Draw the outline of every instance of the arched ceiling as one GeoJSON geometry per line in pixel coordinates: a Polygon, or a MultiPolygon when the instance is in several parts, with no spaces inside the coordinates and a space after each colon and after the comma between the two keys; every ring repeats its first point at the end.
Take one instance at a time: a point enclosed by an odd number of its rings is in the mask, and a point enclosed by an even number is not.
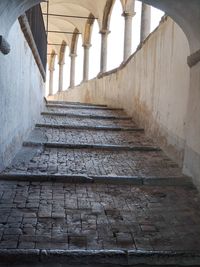
{"type": "Polygon", "coordinates": [[[109,28],[109,24],[110,14],[113,6],[116,0],[50,0],[45,3],[41,3],[42,10],[44,18],[45,26],[48,31],[48,54],[51,54],[52,50],[55,50],[58,55],[61,47],[58,44],[62,45],[62,41],[65,41],[69,47],[74,47],[73,40],[77,40],[79,38],[74,38],[72,33],[77,29],[80,34],[81,34],[83,42],[90,39],[90,36],[92,29],[91,17],[94,21],[96,19],[99,26],[99,31],[105,28],[109,28]]]}

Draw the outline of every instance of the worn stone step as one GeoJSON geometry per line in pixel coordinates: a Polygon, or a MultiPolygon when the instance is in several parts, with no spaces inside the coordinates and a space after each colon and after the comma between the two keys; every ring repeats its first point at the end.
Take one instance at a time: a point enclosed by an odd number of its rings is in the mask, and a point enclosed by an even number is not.
{"type": "Polygon", "coordinates": [[[43,115],[40,121],[40,123],[55,124],[73,125],[92,126],[110,126],[129,127],[136,127],[136,124],[131,120],[120,120],[100,119],[92,118],[76,117],[57,116],[47,115],[43,115]]]}
{"type": "Polygon", "coordinates": [[[93,126],[77,125],[73,125],[57,124],[39,123],[38,124],[37,122],[36,127],[45,128],[49,128],[66,129],[73,129],[90,130],[94,130],[115,131],[129,131],[140,132],[144,132],[144,129],[140,128],[132,127],[126,127],[108,126],[93,126]]]}
{"type": "Polygon", "coordinates": [[[57,108],[53,107],[55,108],[46,108],[45,112],[51,112],[56,113],[54,112],[63,113],[69,113],[77,115],[81,114],[82,115],[104,116],[111,116],[118,117],[122,116],[124,117],[128,115],[123,111],[125,110],[115,110],[97,109],[79,109],[77,106],[77,109],[70,108],[70,107],[66,109],[62,108],[57,108]]]}
{"type": "Polygon", "coordinates": [[[33,130],[26,141],[29,142],[44,143],[48,142],[57,143],[83,144],[94,144],[101,145],[105,144],[109,145],[136,146],[150,146],[156,147],[157,145],[155,141],[150,138],[146,136],[144,132],[124,131],[112,131],[105,130],[107,131],[101,130],[98,131],[94,130],[70,129],[45,128],[40,128],[38,127],[33,130]]]}
{"type": "Polygon", "coordinates": [[[54,104],[46,104],[46,107],[49,108],[64,108],[68,109],[66,108],[75,109],[81,109],[96,110],[106,110],[117,111],[121,111],[124,109],[120,108],[114,108],[108,107],[96,106],[76,105],[54,104]]]}
{"type": "Polygon", "coordinates": [[[101,176],[106,177],[136,177],[149,179],[149,183],[154,181],[156,178],[161,180],[166,178],[174,180],[176,178],[185,177],[186,180],[191,179],[183,175],[181,169],[161,151],[150,151],[146,152],[142,151],[110,150],[91,149],[81,148],[83,149],[71,148],[49,148],[40,146],[42,147],[24,147],[20,153],[15,158],[10,166],[6,168],[3,174],[36,175],[76,175],[92,177],[97,177],[101,176]]]}
{"type": "Polygon", "coordinates": [[[73,105],[82,106],[87,106],[91,107],[89,106],[100,107],[107,107],[107,105],[99,104],[86,103],[78,102],[63,101],[59,101],[47,100],[47,102],[46,100],[47,104],[57,104],[61,105],[59,104],[64,105],[71,105],[75,106],[73,105]]]}
{"type": "Polygon", "coordinates": [[[126,116],[109,116],[93,115],[77,114],[72,113],[56,112],[50,112],[46,111],[48,112],[42,112],[41,115],[52,116],[56,116],[69,117],[73,117],[71,118],[75,117],[82,118],[95,119],[104,120],[102,119],[108,120],[106,119],[113,120],[130,120],[133,118],[126,116]]]}
{"type": "Polygon", "coordinates": [[[0,208],[1,212],[0,221],[1,228],[0,257],[0,265],[7,261],[6,267],[16,264],[21,267],[23,263],[29,267],[32,261],[34,267],[39,255],[39,266],[44,266],[45,260],[48,266],[55,267],[57,262],[61,266],[72,266],[76,263],[81,266],[92,264],[96,266],[95,261],[110,266],[114,264],[123,266],[146,263],[147,265],[160,266],[164,264],[177,266],[193,264],[199,259],[200,237],[200,231],[199,227],[200,217],[199,206],[200,200],[197,189],[179,186],[140,186],[132,184],[121,184],[81,183],[22,181],[5,181],[0,181],[0,208]]]}
{"type": "Polygon", "coordinates": [[[194,267],[199,266],[200,258],[200,252],[198,251],[142,251],[122,249],[89,250],[85,250],[81,249],[77,250],[51,249],[52,250],[44,249],[12,249],[8,250],[4,249],[0,249],[0,256],[1,266],[18,266],[22,267],[29,266],[35,267],[46,266],[51,266],[58,267],[63,266],[70,267],[74,266],[81,267],[85,266],[90,267],[109,267],[107,266],[120,267],[122,266],[127,267],[139,267],[137,266],[146,267],[144,266],[153,267],[171,267],[183,266],[194,267]]]}
{"type": "Polygon", "coordinates": [[[57,148],[82,149],[92,149],[109,150],[113,150],[120,151],[118,150],[133,151],[141,151],[146,152],[151,151],[160,151],[162,150],[158,147],[150,146],[126,146],[120,145],[100,144],[90,144],[68,143],[48,142],[35,142],[27,141],[22,144],[25,146],[29,146],[33,147],[42,146],[49,148],[57,148]]]}

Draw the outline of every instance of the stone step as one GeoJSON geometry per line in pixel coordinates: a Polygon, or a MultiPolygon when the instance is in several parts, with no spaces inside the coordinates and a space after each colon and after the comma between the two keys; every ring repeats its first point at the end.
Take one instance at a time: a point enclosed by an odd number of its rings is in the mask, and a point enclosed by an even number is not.
{"type": "Polygon", "coordinates": [[[69,117],[73,117],[93,119],[104,120],[102,119],[109,120],[107,119],[112,120],[130,120],[133,118],[126,116],[108,116],[94,115],[78,114],[71,113],[57,112],[50,112],[46,111],[48,112],[42,112],[41,115],[52,116],[58,116],[69,117]]]}
{"type": "Polygon", "coordinates": [[[7,264],[5,266],[18,266],[22,267],[29,266],[33,267],[48,266],[61,267],[59,266],[73,267],[71,266],[82,267],[86,266],[89,267],[109,267],[107,266],[120,267],[122,266],[127,267],[139,267],[137,266],[146,267],[144,266],[153,267],[157,266],[160,267],[178,267],[184,266],[192,267],[199,266],[200,258],[200,252],[198,251],[190,252],[192,251],[142,251],[122,249],[86,250],[81,249],[77,250],[51,249],[52,250],[44,249],[12,249],[8,250],[4,249],[0,249],[0,260],[2,264],[7,264]]]}
{"type": "Polygon", "coordinates": [[[99,106],[92,106],[80,105],[76,105],[54,104],[46,104],[46,107],[49,108],[64,108],[69,109],[67,108],[74,109],[81,109],[96,110],[100,110],[117,111],[121,111],[124,109],[118,108],[105,107],[99,106]]]}
{"type": "Polygon", "coordinates": [[[91,107],[89,106],[100,107],[107,107],[107,105],[99,104],[95,104],[87,103],[77,102],[63,101],[59,101],[47,100],[47,102],[46,100],[47,104],[52,104],[67,105],[71,105],[75,106],[73,105],[82,106],[87,106],[91,107]]]}
{"type": "Polygon", "coordinates": [[[140,132],[144,132],[144,129],[135,127],[126,127],[108,126],[95,126],[77,125],[72,125],[58,124],[38,123],[37,122],[36,127],[43,128],[48,128],[65,129],[70,129],[93,130],[100,131],[98,130],[111,131],[127,131],[140,132]]]}
{"type": "Polygon", "coordinates": [[[100,145],[104,144],[111,145],[134,146],[157,146],[156,142],[149,138],[145,136],[144,132],[124,131],[110,131],[98,130],[100,131],[93,130],[71,129],[67,129],[45,128],[40,128],[38,127],[33,130],[26,141],[30,142],[29,141],[42,143],[49,142],[62,143],[85,144],[95,144],[100,145]]]}
{"type": "Polygon", "coordinates": [[[70,108],[70,107],[66,109],[62,108],[57,108],[53,107],[55,108],[46,108],[45,112],[51,112],[56,113],[54,112],[63,113],[69,113],[77,115],[84,115],[91,116],[89,115],[96,116],[111,116],[118,117],[123,116],[123,117],[127,116],[125,112],[122,110],[115,110],[97,109],[79,109],[77,106],[77,109],[70,108]]]}
{"type": "Polygon", "coordinates": [[[44,182],[0,181],[0,191],[1,199],[0,204],[1,218],[0,266],[47,266],[88,266],[175,266],[199,266],[200,252],[200,236],[199,223],[200,219],[199,206],[200,201],[198,193],[194,188],[189,189],[185,187],[158,186],[154,187],[146,186],[102,184],[89,183],[79,184],[44,182]]]}
{"type": "Polygon", "coordinates": [[[150,151],[146,152],[142,151],[118,150],[106,150],[82,148],[81,149],[73,148],[50,148],[41,146],[39,147],[24,147],[14,160],[10,166],[6,168],[2,175],[8,174],[17,175],[69,175],[75,175],[91,177],[132,177],[134,180],[134,177],[145,179],[154,183],[154,180],[164,180],[168,179],[168,181],[178,178],[178,180],[190,179],[182,174],[182,172],[178,165],[171,160],[161,151],[150,151]]]}
{"type": "Polygon", "coordinates": [[[73,125],[92,126],[110,126],[129,127],[136,127],[136,124],[131,120],[120,120],[100,119],[92,118],[76,117],[78,116],[74,117],[56,116],[48,115],[43,115],[40,121],[40,123],[54,124],[73,125]]]}
{"type": "Polygon", "coordinates": [[[47,148],[53,148],[80,149],[93,149],[108,150],[112,151],[113,150],[120,151],[118,150],[131,151],[141,151],[145,152],[160,151],[162,150],[158,147],[150,146],[128,146],[120,145],[100,144],[89,144],[69,143],[49,142],[37,142],[27,141],[23,143],[23,146],[27,146],[34,147],[43,146],[47,148]]]}

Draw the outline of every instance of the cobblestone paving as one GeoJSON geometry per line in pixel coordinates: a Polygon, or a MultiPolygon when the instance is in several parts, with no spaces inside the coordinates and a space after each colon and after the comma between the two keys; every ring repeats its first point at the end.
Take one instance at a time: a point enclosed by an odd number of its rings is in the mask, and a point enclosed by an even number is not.
{"type": "Polygon", "coordinates": [[[65,149],[47,148],[43,151],[39,151],[28,163],[14,161],[16,162],[4,171],[9,173],[32,174],[74,174],[101,175],[125,176],[164,177],[173,177],[182,176],[181,171],[177,164],[173,163],[163,152],[144,152],[122,151],[111,151],[83,149],[65,149]]]}
{"type": "MultiPolygon", "coordinates": [[[[184,187],[146,186],[95,184],[74,184],[70,183],[0,181],[0,249],[69,249],[132,249],[150,251],[175,251],[198,250],[200,246],[200,200],[196,190],[184,187]]],[[[177,177],[182,176],[181,171],[176,164],[171,161],[162,151],[152,152],[117,151],[86,149],[28,148],[27,155],[17,157],[11,166],[6,169],[4,173],[29,174],[79,174],[94,175],[158,177],[177,177]]],[[[41,132],[45,133],[46,138],[38,132],[35,137],[50,142],[101,144],[124,145],[156,145],[142,133],[127,132],[57,129],[42,128],[41,132]]],[[[130,126],[130,121],[82,119],[76,118],[67,118],[51,116],[44,116],[45,123],[68,123],[72,125],[105,125],[130,126]]],[[[125,116],[124,112],[118,111],[83,109],[70,109],[48,108],[48,111],[67,112],[75,114],[96,115],[105,116],[109,115],[118,116],[125,116]]]]}
{"type": "Polygon", "coordinates": [[[124,145],[139,145],[150,146],[155,145],[155,142],[151,139],[145,136],[145,134],[140,132],[123,132],[107,131],[99,130],[101,131],[83,130],[74,130],[62,129],[58,129],[44,128],[46,129],[41,129],[44,133],[47,138],[48,142],[72,143],[75,144],[101,144],[124,145]]]}
{"type": "Polygon", "coordinates": [[[70,125],[89,126],[110,126],[129,127],[136,127],[136,124],[130,120],[109,120],[105,119],[101,120],[97,119],[89,119],[77,118],[73,118],[57,116],[52,116],[46,115],[42,117],[41,123],[54,124],[70,125]]]}
{"type": "Polygon", "coordinates": [[[127,116],[127,115],[122,109],[121,111],[115,110],[109,110],[97,109],[99,110],[91,109],[79,109],[61,108],[47,108],[46,111],[51,112],[65,113],[69,113],[79,115],[77,114],[85,115],[89,115],[106,116],[127,116]]]}
{"type": "Polygon", "coordinates": [[[50,183],[8,182],[0,181],[0,248],[25,248],[30,249],[34,248],[47,249],[114,249],[163,250],[198,250],[200,247],[200,222],[199,199],[195,190],[190,190],[182,188],[162,187],[137,187],[126,185],[119,186],[111,185],[85,185],[58,183],[50,183]]]}

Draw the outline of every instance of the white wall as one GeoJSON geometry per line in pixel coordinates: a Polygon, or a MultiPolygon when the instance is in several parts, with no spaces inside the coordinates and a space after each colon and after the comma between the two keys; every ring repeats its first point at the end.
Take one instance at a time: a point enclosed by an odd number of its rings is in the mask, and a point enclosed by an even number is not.
{"type": "Polygon", "coordinates": [[[196,185],[200,187],[200,121],[199,117],[200,111],[200,63],[190,69],[187,64],[187,57],[190,53],[188,42],[182,30],[168,17],[167,20],[162,22],[158,29],[150,35],[140,50],[135,53],[124,68],[120,68],[112,73],[108,73],[103,77],[94,79],[80,86],[61,93],[51,97],[50,99],[54,99],[71,101],[90,102],[102,104],[107,104],[111,106],[124,108],[129,115],[131,115],[140,126],[145,127],[146,132],[157,140],[166,153],[183,167],[184,172],[193,176],[196,185]]]}
{"type": "Polygon", "coordinates": [[[18,20],[13,26],[10,32],[7,40],[11,45],[11,52],[6,56],[0,53],[0,128],[0,171],[6,165],[7,165],[14,156],[19,148],[24,138],[34,125],[34,124],[38,119],[43,105],[44,83],[34,59],[31,51],[25,39],[18,22],[18,20]]]}

